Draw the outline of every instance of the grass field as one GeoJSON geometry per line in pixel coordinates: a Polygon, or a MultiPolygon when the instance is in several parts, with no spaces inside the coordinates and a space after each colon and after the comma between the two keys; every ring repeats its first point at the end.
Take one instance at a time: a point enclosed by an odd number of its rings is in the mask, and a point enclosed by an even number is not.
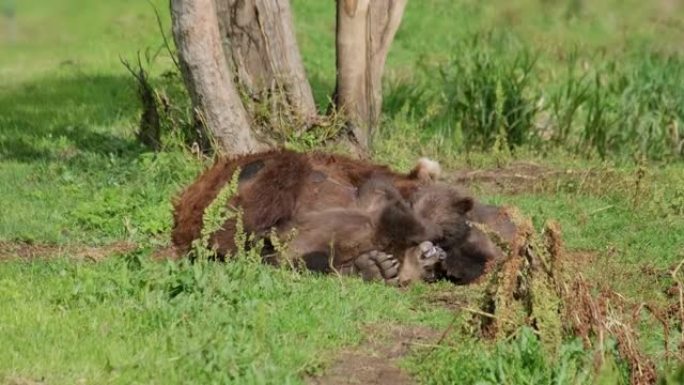
{"type": "MultiPolygon", "coordinates": [[[[169,31],[168,1],[15,1],[16,35],[11,40],[9,19],[0,17],[0,261],[0,384],[195,383],[280,384],[305,382],[334,370],[336,358],[354,356],[360,366],[370,338],[382,357],[384,344],[397,338],[397,330],[441,336],[440,344],[411,340],[410,354],[385,360],[424,384],[629,383],[628,365],[618,357],[595,372],[594,352],[576,339],[565,339],[558,350],[550,355],[527,328],[505,341],[493,342],[474,338],[467,334],[469,309],[482,294],[482,286],[421,285],[401,290],[348,278],[322,277],[263,267],[249,258],[224,265],[157,262],[150,257],[154,249],[167,245],[171,222],[170,199],[207,164],[171,141],[161,153],[151,153],[134,141],[139,109],[134,82],[119,61],[119,56],[131,60],[139,50],[156,57],[148,67],[155,85],[171,95],[182,113],[187,107],[176,78],[161,76],[174,68],[163,45],[151,3],[160,10],[165,31],[169,31]]],[[[384,87],[384,116],[373,157],[406,171],[420,155],[437,158],[449,172],[447,178],[465,175],[482,201],[518,206],[539,227],[549,218],[559,220],[568,254],[591,261],[578,265],[576,273],[631,300],[666,307],[675,301],[665,293],[674,283],[669,273],[684,257],[684,3],[674,0],[651,1],[499,0],[411,0],[388,59],[384,87]],[[483,170],[493,175],[494,182],[477,177],[483,170]]],[[[331,2],[293,0],[299,44],[317,102],[323,107],[334,84],[334,8],[331,2]]],[[[642,321],[639,342],[652,359],[660,376],[684,384],[676,370],[682,356],[681,322],[675,314],[667,337],[657,322],[642,321]]],[[[617,352],[616,344],[607,342],[604,351],[617,352]]],[[[315,146],[315,138],[292,146],[315,146]]]]}

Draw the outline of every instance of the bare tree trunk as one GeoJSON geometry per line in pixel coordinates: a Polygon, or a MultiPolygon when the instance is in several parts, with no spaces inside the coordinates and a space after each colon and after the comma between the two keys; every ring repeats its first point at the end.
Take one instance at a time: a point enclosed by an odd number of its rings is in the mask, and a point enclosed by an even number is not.
{"type": "Polygon", "coordinates": [[[255,136],[251,128],[249,119],[234,85],[232,76],[227,65],[220,40],[218,21],[214,0],[171,0],[171,8],[174,39],[179,52],[181,70],[195,107],[201,114],[206,126],[217,140],[222,150],[230,154],[239,154],[253,152],[265,147],[255,136]]]}
{"type": "Polygon", "coordinates": [[[352,137],[364,149],[369,148],[373,128],[377,125],[381,110],[382,100],[381,80],[388,51],[400,23],[407,0],[337,0],[337,31],[336,36],[337,68],[337,80],[334,100],[337,108],[347,114],[352,137]]]}
{"type": "MultiPolygon", "coordinates": [[[[201,113],[207,126],[225,151],[233,154],[254,151],[263,147],[256,135],[263,133],[289,134],[306,128],[318,120],[310,86],[307,80],[294,34],[292,14],[288,0],[171,0],[174,38],[179,51],[182,72],[196,109],[201,113]]],[[[336,107],[348,117],[349,136],[356,150],[366,150],[370,145],[372,130],[378,123],[382,101],[381,79],[387,54],[404,12],[406,0],[337,0],[337,81],[334,99],[336,107]]]]}
{"type": "Polygon", "coordinates": [[[293,28],[293,19],[289,1],[285,0],[215,0],[217,6],[219,27],[227,59],[238,80],[240,89],[253,103],[246,103],[246,107],[253,117],[264,121],[258,122],[272,129],[283,131],[299,130],[310,125],[317,115],[311,89],[304,70],[293,28]]]}

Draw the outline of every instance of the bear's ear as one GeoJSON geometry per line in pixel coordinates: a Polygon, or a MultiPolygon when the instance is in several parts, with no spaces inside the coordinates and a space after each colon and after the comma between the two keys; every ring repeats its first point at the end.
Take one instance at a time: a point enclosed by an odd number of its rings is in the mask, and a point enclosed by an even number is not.
{"type": "Polygon", "coordinates": [[[464,215],[469,212],[473,208],[474,204],[474,202],[473,198],[469,197],[462,197],[457,199],[457,200],[453,202],[453,206],[459,214],[464,215]]]}
{"type": "Polygon", "coordinates": [[[415,166],[409,174],[409,177],[413,179],[417,179],[422,182],[429,182],[436,181],[441,174],[441,168],[440,164],[436,161],[426,158],[420,158],[415,166]]]}

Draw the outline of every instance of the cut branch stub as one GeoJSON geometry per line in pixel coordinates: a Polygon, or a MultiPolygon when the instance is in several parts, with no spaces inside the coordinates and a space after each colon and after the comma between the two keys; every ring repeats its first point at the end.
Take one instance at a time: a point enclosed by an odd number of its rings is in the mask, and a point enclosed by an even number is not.
{"type": "Polygon", "coordinates": [[[247,113],[236,90],[222,50],[214,0],[171,0],[171,9],[174,39],[178,49],[181,68],[185,82],[196,110],[201,114],[204,123],[224,152],[231,154],[240,154],[258,151],[266,147],[257,140],[251,128],[247,113]]]}
{"type": "Polygon", "coordinates": [[[363,148],[369,148],[373,128],[377,125],[380,114],[382,99],[381,79],[389,49],[400,23],[407,0],[337,0],[337,11],[336,53],[337,79],[334,100],[336,107],[346,114],[352,137],[363,148]]]}
{"type": "Polygon", "coordinates": [[[317,113],[310,86],[301,59],[293,28],[293,19],[289,1],[277,0],[216,0],[219,27],[226,58],[231,69],[236,76],[240,89],[246,97],[243,101],[248,102],[246,106],[253,117],[265,118],[265,122],[271,129],[281,130],[305,128],[315,120],[317,113]],[[267,111],[267,116],[263,117],[259,116],[258,110],[267,111]]]}

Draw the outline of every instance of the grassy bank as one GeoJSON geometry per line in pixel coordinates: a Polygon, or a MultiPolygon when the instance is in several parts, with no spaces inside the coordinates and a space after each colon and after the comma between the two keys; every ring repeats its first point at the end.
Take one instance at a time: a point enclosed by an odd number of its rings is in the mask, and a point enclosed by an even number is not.
{"type": "MultiPolygon", "coordinates": [[[[402,364],[423,383],[575,383],[580,382],[627,383],[626,365],[619,361],[595,376],[591,354],[576,340],[565,341],[556,357],[549,357],[527,330],[511,340],[496,343],[474,340],[462,332],[469,314],[461,309],[480,296],[482,287],[455,287],[443,284],[400,290],[350,279],[301,275],[244,261],[223,265],[183,265],[151,261],[151,249],[167,245],[171,221],[170,200],[206,163],[172,140],[178,127],[168,125],[166,149],[151,154],[134,140],[139,111],[134,81],[118,60],[147,52],[153,83],[174,102],[180,119],[190,113],[172,64],[163,46],[152,5],[141,1],[89,2],[81,0],[16,2],[17,40],[0,33],[0,246],[8,250],[27,246],[64,247],[61,257],[25,260],[6,252],[0,268],[0,382],[42,381],[52,384],[93,383],[301,383],[307,375],[324,373],[341,349],[361,343],[366,325],[421,325],[448,332],[439,348],[418,348],[402,364]],[[114,253],[100,263],[76,260],[70,248],[103,246],[118,242],[132,242],[143,249],[114,253]],[[441,300],[445,295],[458,306],[445,307],[441,300]]],[[[664,305],[673,301],[664,292],[673,284],[667,270],[684,258],[684,59],[682,52],[684,7],[677,2],[597,1],[427,1],[410,1],[389,57],[384,84],[383,120],[373,157],[406,171],[420,155],[442,161],[450,179],[463,172],[486,169],[496,174],[496,184],[470,173],[471,188],[486,202],[518,206],[539,228],[548,217],[559,220],[568,252],[591,258],[578,272],[634,300],[664,305]]],[[[317,102],[323,108],[334,85],[334,6],[325,2],[293,0],[299,43],[317,102]]],[[[676,364],[665,361],[662,330],[649,324],[641,330],[646,350],[654,357],[659,373],[672,373],[676,364]]],[[[169,27],[167,2],[154,0],[167,34],[169,27]]],[[[317,146],[316,137],[290,143],[302,149],[317,146]]],[[[669,342],[676,347],[681,325],[674,323],[669,342]]],[[[9,22],[1,18],[0,31],[5,31],[9,22]]]]}

